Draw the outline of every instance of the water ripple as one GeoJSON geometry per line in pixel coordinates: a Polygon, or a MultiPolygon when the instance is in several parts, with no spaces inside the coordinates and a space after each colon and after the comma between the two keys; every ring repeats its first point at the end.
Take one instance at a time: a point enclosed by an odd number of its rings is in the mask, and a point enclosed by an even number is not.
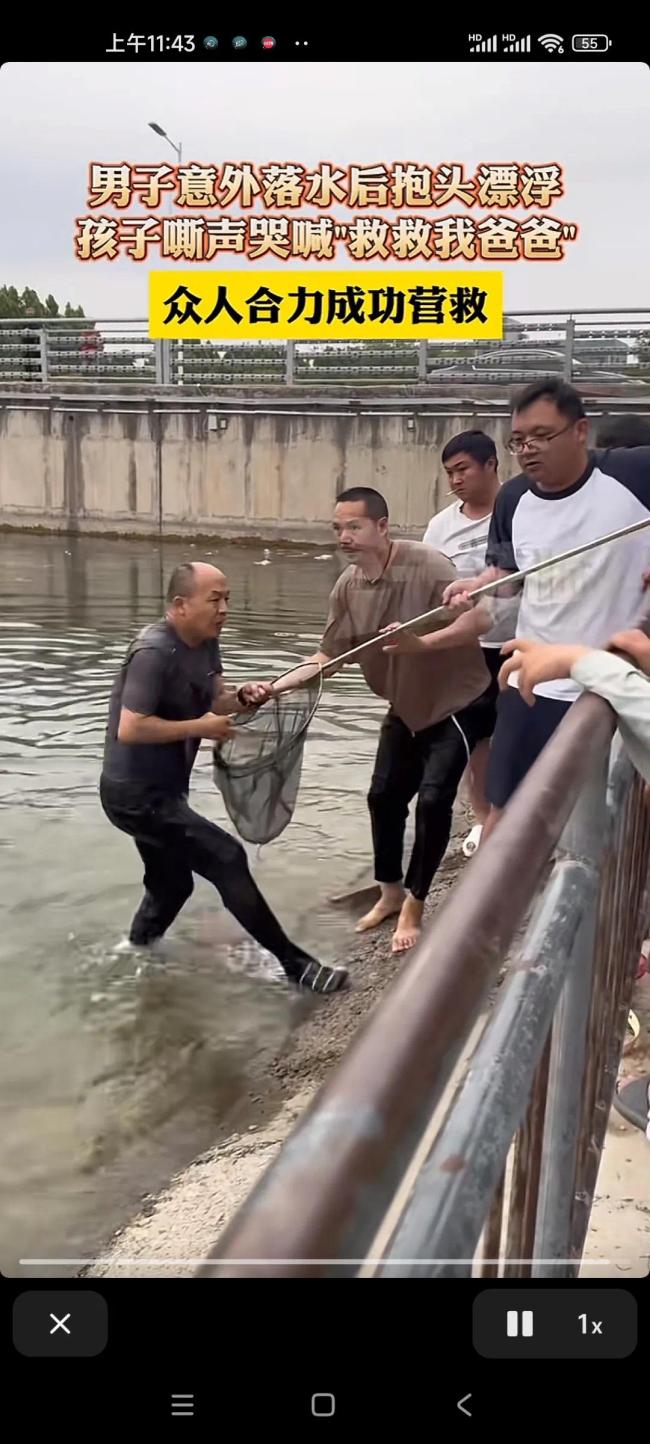
{"type": "MultiPolygon", "coordinates": [[[[0,1096],[3,1100],[3,1146],[0,1156],[0,1268],[14,1274],[19,1254],[75,1256],[96,1251],[144,1192],[151,1192],[212,1140],[226,1109],[246,1093],[250,1064],[278,1046],[296,1018],[274,963],[234,933],[213,889],[200,882],[156,959],[122,952],[119,945],[140,895],[140,864],[131,842],[106,824],[97,797],[108,697],[115,674],[134,634],[161,613],[159,550],[146,543],[6,535],[0,538],[0,829],[4,908],[0,944],[0,1096]]],[[[248,850],[258,880],[289,932],[326,960],[343,951],[348,921],[325,906],[328,894],[340,891],[368,864],[370,841],[365,799],[383,704],[368,693],[357,669],[328,681],[305,748],[302,783],[294,822],[270,848],[248,850]]],[[[226,676],[237,680],[278,675],[317,647],[337,566],[308,554],[273,550],[271,566],[256,567],[262,550],[229,546],[217,553],[231,583],[232,611],[221,642],[226,676]]],[[[222,802],[213,784],[210,747],[199,752],[192,786],[202,813],[228,827],[222,802]]],[[[189,551],[165,545],[164,574],[189,551]]]]}

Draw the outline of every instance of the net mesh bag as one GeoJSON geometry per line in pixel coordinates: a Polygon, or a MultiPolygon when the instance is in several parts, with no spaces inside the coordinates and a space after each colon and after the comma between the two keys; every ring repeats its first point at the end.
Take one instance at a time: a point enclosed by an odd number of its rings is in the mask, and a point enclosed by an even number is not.
{"type": "Polygon", "coordinates": [[[227,811],[240,836],[246,841],[260,845],[270,842],[281,834],[292,818],[299,789],[306,732],[319,702],[322,690],[322,672],[296,690],[278,695],[251,714],[233,718],[234,735],[213,749],[214,780],[222,794],[227,811]]]}

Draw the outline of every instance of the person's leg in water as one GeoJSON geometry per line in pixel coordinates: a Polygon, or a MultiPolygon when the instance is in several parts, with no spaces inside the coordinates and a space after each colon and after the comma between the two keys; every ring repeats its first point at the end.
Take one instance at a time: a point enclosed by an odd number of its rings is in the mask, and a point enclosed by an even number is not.
{"type": "Polygon", "coordinates": [[[417,792],[422,774],[422,759],[414,735],[398,718],[389,714],[383,723],[368,798],[373,840],[375,877],[380,887],[380,899],[359,922],[355,931],[362,932],[378,926],[388,918],[399,914],[406,896],[403,881],[403,857],[404,837],[409,804],[417,792]]]}
{"type": "Polygon", "coordinates": [[[464,728],[465,713],[461,712],[458,719],[449,717],[418,735],[423,758],[422,775],[415,816],[415,835],[412,853],[405,881],[407,891],[392,942],[392,951],[398,953],[409,951],[419,939],[425,900],[433,878],[447,849],[451,831],[453,805],[471,748],[472,734],[469,727],[464,728]]]}
{"type": "Polygon", "coordinates": [[[188,838],[188,860],[193,871],[212,883],[221,895],[224,905],[259,944],[277,958],[291,981],[319,992],[334,992],[347,981],[347,971],[343,968],[334,968],[321,964],[302,948],[289,939],[261,893],[250,872],[244,847],[231,836],[193,811],[186,805],[186,834],[188,838]]]}
{"type": "Polygon", "coordinates": [[[322,964],[288,938],[252,878],[244,849],[233,837],[192,810],[184,798],[159,799],[156,806],[138,810],[132,806],[121,809],[114,796],[103,794],[102,800],[107,816],[117,827],[133,836],[145,863],[145,896],[132,924],[131,939],[141,943],[154,941],[168,928],[190,893],[191,874],[196,873],[212,883],[220,894],[225,906],[258,943],[277,958],[290,980],[315,992],[335,992],[347,982],[347,970],[322,964]],[[154,852],[160,855],[152,862],[154,852]]]}
{"type": "Polygon", "coordinates": [[[136,846],[145,866],[144,879],[145,894],[131,924],[129,941],[136,946],[145,946],[163,936],[193,892],[194,884],[191,870],[177,852],[136,839],[136,846]]]}

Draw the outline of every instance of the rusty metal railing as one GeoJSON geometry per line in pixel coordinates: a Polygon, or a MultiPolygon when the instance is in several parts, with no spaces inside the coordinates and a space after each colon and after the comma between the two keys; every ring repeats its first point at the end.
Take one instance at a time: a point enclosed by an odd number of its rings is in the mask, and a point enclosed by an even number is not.
{"type": "Polygon", "coordinates": [[[313,342],[152,340],[146,317],[84,318],[63,316],[0,318],[0,381],[49,385],[92,383],[99,391],[118,385],[192,388],[200,393],[204,387],[282,386],[333,387],[474,383],[518,386],[543,376],[562,376],[583,386],[592,383],[632,383],[641,391],[648,385],[650,365],[650,311],[644,307],[513,312],[505,316],[503,339],[494,341],[373,341],[313,342]]]}
{"type": "Polygon", "coordinates": [[[497,830],[468,866],[414,953],[217,1245],[213,1262],[200,1270],[209,1276],[356,1275],[363,1269],[393,1276],[518,1275],[575,1274],[582,1253],[639,949],[648,921],[646,886],[650,856],[650,824],[639,780],[613,737],[614,716],[602,699],[587,695],[576,703],[516,794],[497,830]],[[465,1077],[440,1124],[432,1121],[510,949],[509,972],[471,1054],[465,1077]],[[369,1264],[369,1255],[400,1201],[397,1220],[381,1243],[381,1258],[369,1264]],[[525,921],[524,941],[512,946],[525,921]]]}

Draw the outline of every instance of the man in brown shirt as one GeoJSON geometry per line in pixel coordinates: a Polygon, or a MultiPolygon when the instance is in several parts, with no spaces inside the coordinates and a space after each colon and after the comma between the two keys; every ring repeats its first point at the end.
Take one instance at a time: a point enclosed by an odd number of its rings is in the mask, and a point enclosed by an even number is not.
{"type": "MultiPolygon", "coordinates": [[[[393,644],[385,637],[357,658],[369,688],[391,704],[382,727],[369,795],[376,877],[382,891],[379,901],[358,924],[359,932],[376,926],[389,916],[399,914],[392,945],[395,952],[407,951],[418,939],[425,897],[449,841],[453,802],[469,756],[479,740],[489,735],[494,725],[494,689],[477,638],[487,625],[485,615],[450,613],[451,622],[432,632],[428,622],[426,638],[403,632],[393,644]],[[403,882],[403,843],[409,805],[416,794],[415,839],[407,873],[403,882]]],[[[330,660],[383,630],[437,607],[455,569],[443,554],[421,543],[390,539],[385,498],[372,488],[358,487],[343,492],[335,508],[334,527],[340,548],[350,563],[333,588],[321,649],[311,660],[325,667],[330,660]]]]}

